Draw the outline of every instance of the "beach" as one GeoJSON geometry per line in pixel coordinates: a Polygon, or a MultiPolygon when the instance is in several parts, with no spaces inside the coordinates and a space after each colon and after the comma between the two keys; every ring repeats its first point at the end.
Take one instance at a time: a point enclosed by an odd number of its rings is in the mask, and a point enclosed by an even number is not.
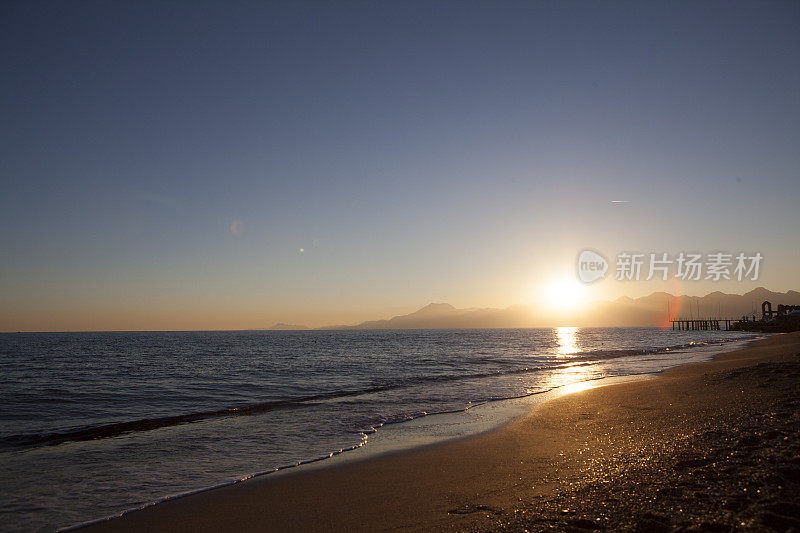
{"type": "Polygon", "coordinates": [[[614,2],[316,1],[208,2],[5,2],[0,19],[2,158],[0,297],[0,533],[87,531],[213,532],[510,531],[800,531],[800,209],[800,38],[800,1],[614,2]]]}
{"type": "Polygon", "coordinates": [[[531,413],[496,430],[476,436],[359,461],[277,476],[263,476],[233,485],[159,503],[86,528],[113,531],[233,531],[446,530],[509,530],[622,529],[655,531],[689,527],[695,530],[783,530],[800,526],[800,511],[795,496],[800,488],[800,356],[800,334],[775,335],[753,343],[746,349],[719,355],[713,361],[682,366],[660,373],[654,379],[596,388],[564,395],[535,408],[531,413]]]}

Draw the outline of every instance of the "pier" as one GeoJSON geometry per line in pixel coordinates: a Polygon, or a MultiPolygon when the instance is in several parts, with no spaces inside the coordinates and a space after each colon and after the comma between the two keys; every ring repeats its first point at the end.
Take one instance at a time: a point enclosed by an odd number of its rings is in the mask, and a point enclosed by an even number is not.
{"type": "MultiPolygon", "coordinates": [[[[765,331],[764,327],[778,319],[790,319],[794,316],[800,315],[800,305],[789,305],[779,304],[776,311],[773,311],[771,301],[764,301],[761,306],[762,312],[761,319],[757,319],[755,314],[735,319],[725,318],[694,319],[694,317],[671,320],[673,330],[737,330],[742,331],[751,330],[758,330],[765,331]]],[[[701,314],[698,302],[697,307],[697,315],[701,314]]],[[[791,328],[786,330],[793,331],[791,328]]],[[[669,305],[667,310],[669,314],[669,305]]]]}
{"type": "Polygon", "coordinates": [[[739,324],[756,321],[755,315],[752,318],[745,316],[737,319],[727,318],[688,319],[679,319],[671,320],[673,330],[723,330],[728,331],[738,329],[734,324],[739,324]]]}

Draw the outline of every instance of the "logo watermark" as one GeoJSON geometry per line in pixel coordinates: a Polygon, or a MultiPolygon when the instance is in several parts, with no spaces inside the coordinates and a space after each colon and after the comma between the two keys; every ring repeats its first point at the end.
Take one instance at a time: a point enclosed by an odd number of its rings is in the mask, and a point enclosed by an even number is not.
{"type": "Polygon", "coordinates": [[[609,264],[603,256],[593,250],[587,249],[581,252],[578,257],[577,268],[578,278],[583,282],[588,284],[604,278],[609,268],[609,264]]]}

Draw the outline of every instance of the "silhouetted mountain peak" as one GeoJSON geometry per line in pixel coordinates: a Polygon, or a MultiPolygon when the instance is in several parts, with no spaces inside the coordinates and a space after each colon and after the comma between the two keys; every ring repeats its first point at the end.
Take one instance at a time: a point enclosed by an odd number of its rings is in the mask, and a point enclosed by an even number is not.
{"type": "Polygon", "coordinates": [[[757,298],[768,298],[775,294],[763,287],[758,287],[742,295],[746,297],[757,298]]]}
{"type": "Polygon", "coordinates": [[[439,314],[444,313],[451,312],[456,310],[456,308],[450,304],[446,303],[431,303],[420,309],[412,314],[439,314]]]}
{"type": "MultiPolygon", "coordinates": [[[[665,300],[674,298],[674,296],[668,293],[664,292],[654,292],[650,294],[650,295],[632,300],[630,301],[653,302],[655,301],[660,302],[666,301],[665,300]]],[[[621,298],[616,300],[621,301],[621,298]]]]}
{"type": "Polygon", "coordinates": [[[277,323],[266,329],[270,330],[306,330],[311,329],[307,326],[303,325],[297,325],[282,323],[277,323]]]}

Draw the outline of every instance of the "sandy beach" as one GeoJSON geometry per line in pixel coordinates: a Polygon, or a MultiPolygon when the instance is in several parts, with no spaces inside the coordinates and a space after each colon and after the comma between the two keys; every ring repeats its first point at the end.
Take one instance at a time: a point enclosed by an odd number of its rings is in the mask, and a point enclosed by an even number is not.
{"type": "Polygon", "coordinates": [[[650,380],[602,387],[565,395],[534,409],[530,414],[494,431],[482,435],[360,461],[278,476],[264,476],[234,485],[164,502],[87,528],[94,530],[123,531],[312,531],[421,530],[612,530],[673,531],[786,530],[800,527],[800,388],[800,333],[770,336],[743,350],[722,354],[710,362],[673,368],[650,380]]]}
{"type": "Polygon", "coordinates": [[[178,0],[163,2],[5,2],[0,13],[0,177],[0,533],[71,531],[199,532],[526,531],[800,531],[800,165],[800,0],[613,2],[419,0],[273,1],[178,0]]]}

